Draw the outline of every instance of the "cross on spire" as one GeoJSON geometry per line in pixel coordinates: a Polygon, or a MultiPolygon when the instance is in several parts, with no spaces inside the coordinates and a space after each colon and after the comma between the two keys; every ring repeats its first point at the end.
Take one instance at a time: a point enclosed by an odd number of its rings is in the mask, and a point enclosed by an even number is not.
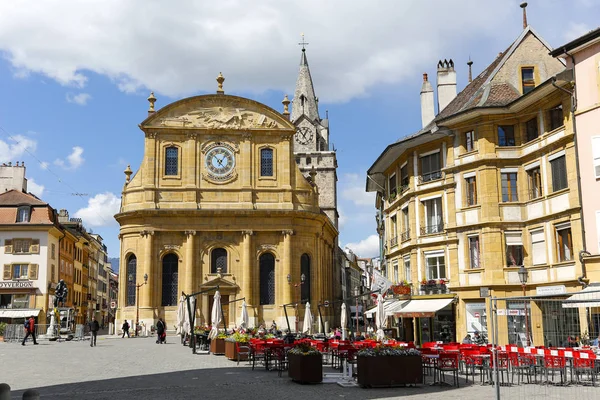
{"type": "Polygon", "coordinates": [[[302,41],[297,44],[302,46],[302,50],[304,51],[305,50],[305,46],[309,44],[310,43],[306,42],[305,41],[304,33],[301,33],[302,41]]]}

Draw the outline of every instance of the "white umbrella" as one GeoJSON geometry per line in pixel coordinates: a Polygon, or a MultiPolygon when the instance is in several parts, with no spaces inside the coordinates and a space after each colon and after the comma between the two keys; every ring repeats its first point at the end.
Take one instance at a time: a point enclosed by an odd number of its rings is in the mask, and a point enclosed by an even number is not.
{"type": "Polygon", "coordinates": [[[310,304],[308,301],[306,304],[304,319],[303,326],[303,333],[307,333],[305,334],[310,335],[312,334],[312,330],[313,318],[310,308],[310,304]]]}
{"type": "Polygon", "coordinates": [[[190,309],[193,315],[195,310],[195,305],[196,297],[190,297],[190,306],[188,309],[187,301],[184,299],[182,308],[183,312],[183,319],[181,325],[182,333],[191,334],[192,330],[192,324],[190,320],[190,309]]]}
{"type": "Polygon", "coordinates": [[[385,322],[385,318],[384,301],[380,292],[377,297],[377,301],[376,320],[377,329],[376,336],[379,341],[383,340],[385,336],[384,332],[382,328],[383,328],[385,322]]]}
{"type": "Polygon", "coordinates": [[[185,296],[181,295],[178,305],[177,314],[177,320],[176,325],[178,334],[183,334],[183,327],[185,316],[185,296]]]}
{"type": "Polygon", "coordinates": [[[246,301],[244,300],[242,304],[241,314],[240,321],[240,327],[244,329],[248,329],[249,321],[249,316],[248,314],[246,301]]]}
{"type": "Polygon", "coordinates": [[[344,303],[342,303],[341,310],[341,319],[342,339],[345,340],[346,338],[345,332],[347,328],[347,317],[346,304],[344,303]]]}
{"type": "Polygon", "coordinates": [[[221,297],[219,291],[215,291],[213,306],[211,314],[212,328],[208,336],[208,339],[213,339],[217,337],[218,333],[218,326],[221,322],[221,303],[220,301],[221,297]]]}

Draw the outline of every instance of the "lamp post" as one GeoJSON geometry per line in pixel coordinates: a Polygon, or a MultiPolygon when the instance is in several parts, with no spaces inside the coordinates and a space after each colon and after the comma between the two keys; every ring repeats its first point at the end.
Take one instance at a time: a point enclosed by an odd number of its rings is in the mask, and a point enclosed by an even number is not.
{"type": "Polygon", "coordinates": [[[527,346],[530,346],[529,326],[528,319],[528,314],[527,303],[525,298],[526,294],[526,286],[528,278],[528,272],[524,266],[521,266],[518,271],[519,278],[522,286],[523,295],[524,299],[523,301],[524,305],[525,318],[526,332],[526,342],[527,346]]]}
{"type": "Polygon", "coordinates": [[[360,290],[358,286],[356,286],[354,290],[355,297],[356,303],[355,313],[356,327],[356,331],[357,335],[355,336],[360,336],[359,320],[358,301],[358,297],[360,294],[360,290]]]}
{"type": "MultiPolygon", "coordinates": [[[[296,298],[298,297],[297,292],[299,287],[305,283],[306,278],[305,274],[301,274],[300,279],[301,279],[299,283],[295,282],[297,283],[292,282],[292,278],[290,274],[287,275],[287,280],[289,285],[293,285],[295,289],[294,297],[296,298]]],[[[295,330],[297,334],[298,332],[298,303],[296,303],[295,308],[295,330]]],[[[299,298],[299,302],[303,301],[299,298]]]]}
{"type": "MultiPolygon", "coordinates": [[[[135,334],[136,338],[138,336],[139,322],[139,291],[140,287],[146,284],[147,284],[148,278],[148,273],[144,274],[144,282],[140,284],[135,283],[136,289],[136,317],[135,334]]],[[[129,282],[134,284],[135,280],[135,279],[133,274],[129,274],[129,282]]]]}

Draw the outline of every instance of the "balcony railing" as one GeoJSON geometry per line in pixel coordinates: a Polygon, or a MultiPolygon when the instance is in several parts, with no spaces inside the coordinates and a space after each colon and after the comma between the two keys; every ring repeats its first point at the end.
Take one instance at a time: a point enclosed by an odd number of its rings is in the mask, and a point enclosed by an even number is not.
{"type": "Polygon", "coordinates": [[[397,236],[390,238],[390,247],[394,247],[398,245],[398,238],[397,236]]]}
{"type": "Polygon", "coordinates": [[[403,193],[409,189],[409,185],[410,184],[407,183],[403,184],[398,188],[400,193],[403,193]]]}
{"type": "Polygon", "coordinates": [[[542,197],[542,189],[540,188],[535,188],[537,189],[530,190],[529,193],[529,200],[533,200],[542,197]]]}
{"type": "Polygon", "coordinates": [[[443,221],[439,222],[439,223],[432,225],[421,226],[421,227],[420,231],[421,235],[425,235],[441,233],[444,231],[443,221]]]}
{"type": "Polygon", "coordinates": [[[419,176],[419,179],[420,183],[424,183],[435,180],[443,178],[444,175],[442,171],[438,170],[439,171],[434,171],[426,173],[423,174],[419,176]]]}
{"type": "Polygon", "coordinates": [[[409,229],[401,233],[400,237],[402,242],[406,241],[410,239],[410,231],[409,229]]]}

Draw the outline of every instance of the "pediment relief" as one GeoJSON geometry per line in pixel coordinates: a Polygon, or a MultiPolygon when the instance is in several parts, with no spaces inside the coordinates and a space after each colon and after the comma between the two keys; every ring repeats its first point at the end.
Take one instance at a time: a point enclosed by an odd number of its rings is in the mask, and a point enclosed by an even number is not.
{"type": "Polygon", "coordinates": [[[274,110],[266,106],[254,101],[235,96],[217,95],[205,95],[182,100],[171,104],[158,111],[143,122],[142,127],[195,128],[217,130],[282,129],[293,129],[290,123],[274,110]]]}
{"type": "MultiPolygon", "coordinates": [[[[222,277],[216,277],[201,284],[200,287],[202,289],[215,288],[213,287],[219,286],[219,290],[228,289],[235,289],[235,290],[239,289],[239,285],[226,279],[222,277]]],[[[210,276],[207,277],[210,278],[210,276]]]]}

